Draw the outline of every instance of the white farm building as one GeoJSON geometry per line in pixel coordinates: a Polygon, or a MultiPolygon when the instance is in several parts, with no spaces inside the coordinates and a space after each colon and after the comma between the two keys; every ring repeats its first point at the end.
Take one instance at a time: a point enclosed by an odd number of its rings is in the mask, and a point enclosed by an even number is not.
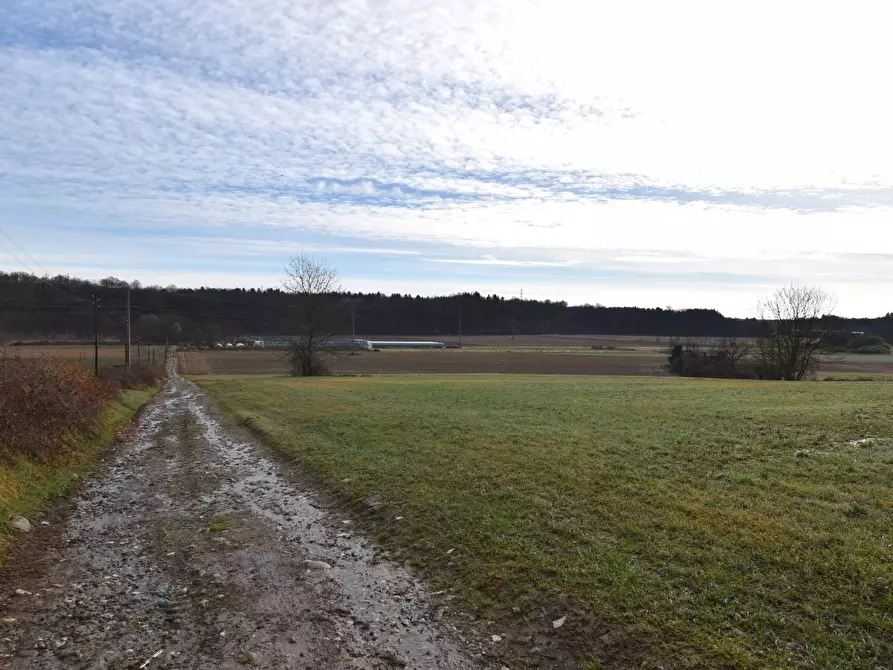
{"type": "MultiPolygon", "coordinates": [[[[356,349],[363,350],[404,349],[441,349],[446,348],[445,342],[431,341],[377,340],[355,339],[339,339],[329,341],[327,346],[332,349],[356,349]]],[[[274,349],[287,349],[290,343],[288,339],[278,338],[261,341],[261,348],[274,349]]]]}

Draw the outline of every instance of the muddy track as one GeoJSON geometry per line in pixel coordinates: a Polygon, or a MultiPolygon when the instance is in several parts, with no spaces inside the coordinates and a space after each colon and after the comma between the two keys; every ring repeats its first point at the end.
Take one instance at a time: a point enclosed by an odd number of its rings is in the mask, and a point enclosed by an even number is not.
{"type": "Polygon", "coordinates": [[[285,668],[479,668],[486,667],[459,631],[440,620],[441,604],[405,568],[377,557],[369,544],[353,533],[350,517],[322,510],[279,471],[278,465],[249,442],[231,435],[208,408],[203,394],[189,381],[174,377],[142,413],[135,431],[100,475],[87,483],[73,501],[70,512],[44,527],[24,547],[34,555],[13,557],[0,575],[0,668],[242,668],[247,666],[285,668]]]}

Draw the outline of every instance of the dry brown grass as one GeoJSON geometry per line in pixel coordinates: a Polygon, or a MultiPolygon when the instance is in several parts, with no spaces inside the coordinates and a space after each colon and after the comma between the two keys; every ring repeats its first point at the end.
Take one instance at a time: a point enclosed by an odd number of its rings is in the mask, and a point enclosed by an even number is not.
{"type": "Polygon", "coordinates": [[[115,386],[97,378],[87,369],[74,361],[45,356],[34,358],[0,357],[0,454],[10,459],[22,455],[45,461],[71,448],[79,437],[97,430],[102,412],[110,402],[115,386]]]}
{"type": "MultiPolygon", "coordinates": [[[[31,345],[11,346],[6,348],[6,353],[9,357],[32,358],[47,356],[77,361],[84,365],[89,367],[93,365],[94,351],[93,345],[67,344],[63,345],[31,345]]],[[[124,364],[124,349],[122,344],[101,344],[99,348],[100,367],[119,365],[124,364]]],[[[150,354],[154,354],[156,362],[163,361],[164,357],[164,346],[143,346],[138,349],[143,361],[147,361],[150,354]]],[[[137,361],[138,348],[134,342],[132,353],[133,362],[137,361]]]]}

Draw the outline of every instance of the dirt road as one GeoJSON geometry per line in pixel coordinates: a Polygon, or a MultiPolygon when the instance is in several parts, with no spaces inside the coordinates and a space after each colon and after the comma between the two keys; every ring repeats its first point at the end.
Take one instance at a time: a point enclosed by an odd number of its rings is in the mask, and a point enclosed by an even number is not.
{"type": "Polygon", "coordinates": [[[278,464],[249,442],[228,434],[193,383],[174,377],[142,414],[134,433],[100,474],[81,489],[68,513],[51,516],[26,546],[27,555],[14,556],[0,573],[0,668],[240,668],[248,666],[279,668],[487,668],[458,630],[442,621],[443,604],[402,567],[377,557],[371,547],[353,533],[351,518],[334,510],[323,510],[282,472],[278,464]]]}

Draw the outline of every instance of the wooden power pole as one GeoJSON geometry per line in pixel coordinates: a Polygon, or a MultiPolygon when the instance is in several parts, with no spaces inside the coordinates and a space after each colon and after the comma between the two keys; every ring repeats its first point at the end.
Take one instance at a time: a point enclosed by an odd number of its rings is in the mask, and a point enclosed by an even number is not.
{"type": "Polygon", "coordinates": [[[131,301],[130,288],[128,287],[126,294],[126,306],[125,329],[125,367],[130,370],[131,364],[131,301]]]}
{"type": "Polygon", "coordinates": [[[97,377],[99,376],[99,339],[98,335],[99,319],[99,298],[95,295],[93,296],[94,306],[94,370],[97,377]]]}

